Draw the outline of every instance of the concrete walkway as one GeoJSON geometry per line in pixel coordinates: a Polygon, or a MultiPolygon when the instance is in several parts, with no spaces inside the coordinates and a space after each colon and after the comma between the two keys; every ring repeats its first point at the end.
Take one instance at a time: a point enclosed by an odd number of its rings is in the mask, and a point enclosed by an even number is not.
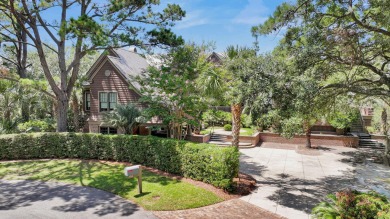
{"type": "Polygon", "coordinates": [[[240,199],[285,217],[296,219],[306,219],[310,217],[311,209],[317,204],[325,198],[326,194],[348,187],[353,184],[355,180],[353,175],[355,168],[348,162],[343,162],[356,149],[341,147],[329,147],[314,151],[299,150],[297,146],[291,145],[271,145],[263,144],[262,146],[250,149],[241,149],[240,166],[240,171],[251,175],[258,181],[258,189],[251,194],[240,199]]]}
{"type": "Polygon", "coordinates": [[[5,219],[21,219],[23,218],[36,219],[62,218],[66,219],[75,218],[129,218],[152,219],[156,218],[153,214],[142,209],[138,206],[113,194],[89,187],[85,187],[52,182],[28,181],[16,181],[0,180],[0,218],[5,219]]]}

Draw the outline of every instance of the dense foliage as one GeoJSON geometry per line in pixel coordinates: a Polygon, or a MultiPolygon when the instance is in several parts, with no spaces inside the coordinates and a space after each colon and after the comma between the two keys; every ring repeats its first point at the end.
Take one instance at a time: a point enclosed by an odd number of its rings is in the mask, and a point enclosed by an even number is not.
{"type": "Polygon", "coordinates": [[[161,65],[150,67],[143,77],[137,78],[142,86],[141,91],[143,95],[141,101],[147,104],[149,108],[148,107],[145,111],[149,117],[157,116],[162,119],[165,124],[169,126],[172,131],[172,136],[177,139],[181,139],[183,126],[189,124],[195,126],[199,126],[202,111],[204,111],[206,106],[200,94],[196,81],[202,74],[212,68],[211,64],[207,62],[205,54],[208,46],[199,46],[192,44],[182,46],[171,49],[169,53],[161,57],[162,61],[161,65]]]}
{"type": "MultiPolygon", "coordinates": [[[[351,99],[363,98],[373,98],[384,101],[389,106],[390,82],[390,36],[389,25],[390,13],[388,1],[380,0],[333,1],[311,0],[298,0],[291,3],[283,3],[277,7],[273,14],[263,23],[252,28],[253,35],[257,37],[261,35],[277,32],[284,35],[277,49],[283,52],[287,60],[293,59],[297,64],[297,69],[304,74],[310,71],[314,72],[310,78],[315,79],[319,82],[317,86],[330,96],[349,95],[351,99]]],[[[336,126],[343,127],[349,122],[343,121],[336,121],[336,126]]],[[[390,145],[387,143],[386,152],[388,154],[390,145]]],[[[387,141],[390,142],[389,136],[386,131],[387,141]]]]}
{"type": "Polygon", "coordinates": [[[312,211],[314,218],[329,219],[347,219],[351,218],[358,219],[384,219],[390,217],[390,203],[388,199],[384,196],[374,192],[370,192],[366,193],[357,191],[344,190],[327,196],[329,201],[321,203],[315,207],[312,211]]]}
{"type": "Polygon", "coordinates": [[[31,120],[29,121],[24,123],[20,123],[18,126],[18,130],[21,132],[51,132],[55,131],[55,127],[53,125],[53,121],[47,120],[48,121],[42,120],[31,120]]]}
{"type": "Polygon", "coordinates": [[[199,144],[183,141],[146,136],[111,135],[91,134],[57,133],[42,133],[38,134],[22,134],[4,135],[0,136],[0,160],[31,159],[64,158],[91,159],[122,161],[153,167],[168,172],[203,181],[228,190],[232,186],[233,178],[238,175],[239,154],[236,148],[223,148],[207,144],[199,144]]]}
{"type": "Polygon", "coordinates": [[[223,125],[229,123],[231,123],[232,119],[231,113],[219,110],[218,110],[213,109],[205,111],[202,115],[202,118],[203,122],[207,123],[208,126],[223,125]]]}
{"type": "MultiPolygon", "coordinates": [[[[29,67],[25,72],[25,78],[19,78],[15,76],[17,71],[12,65],[8,67],[7,74],[8,78],[4,80],[0,79],[0,114],[4,115],[0,120],[0,126],[3,127],[3,133],[13,133],[18,132],[17,126],[21,123],[27,122],[30,120],[50,121],[56,130],[56,122],[51,122],[56,120],[56,109],[57,105],[53,94],[48,84],[45,80],[38,53],[35,51],[30,51],[28,54],[29,67]]],[[[69,132],[79,132],[85,121],[82,111],[82,99],[81,84],[85,79],[85,75],[89,69],[100,55],[97,53],[86,55],[81,62],[80,71],[80,77],[76,84],[71,98],[70,109],[68,112],[68,121],[67,128],[69,132]]],[[[58,58],[54,52],[49,50],[45,50],[48,64],[52,70],[58,72],[58,58]]],[[[67,53],[71,54],[74,49],[70,47],[66,47],[67,53]]]]}
{"type": "MultiPolygon", "coordinates": [[[[45,79],[49,85],[56,103],[57,131],[63,132],[67,131],[67,116],[73,91],[80,74],[81,60],[88,54],[95,51],[132,45],[144,48],[154,46],[177,46],[183,44],[183,39],[177,36],[171,31],[171,27],[185,16],[185,12],[176,4],[168,4],[163,8],[159,7],[160,1],[156,0],[146,1],[129,1],[125,0],[109,1],[52,1],[0,1],[0,26],[0,41],[12,46],[20,44],[14,51],[13,57],[7,57],[0,52],[0,56],[12,60],[22,55],[18,52],[23,51],[22,67],[26,71],[26,53],[28,47],[32,47],[39,54],[40,64],[43,70],[45,79]],[[58,59],[57,64],[59,71],[49,65],[47,57],[47,49],[54,52],[58,59]],[[71,44],[74,48],[72,55],[67,54],[66,48],[71,44]]],[[[18,74],[21,78],[22,73],[18,70],[18,74]]]]}
{"type": "Polygon", "coordinates": [[[328,120],[330,124],[334,127],[338,129],[344,129],[350,127],[351,127],[352,124],[360,119],[360,115],[358,110],[357,112],[355,109],[355,111],[345,112],[339,111],[333,114],[331,118],[328,120]]]}

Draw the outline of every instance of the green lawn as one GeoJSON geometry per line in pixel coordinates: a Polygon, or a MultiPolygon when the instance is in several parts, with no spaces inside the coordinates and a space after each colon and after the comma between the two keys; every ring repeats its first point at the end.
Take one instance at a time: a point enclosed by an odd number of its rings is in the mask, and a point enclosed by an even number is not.
{"type": "Polygon", "coordinates": [[[125,177],[123,174],[124,165],[105,162],[82,161],[72,160],[51,160],[49,161],[32,161],[10,162],[0,162],[0,178],[5,179],[17,179],[21,180],[24,179],[48,181],[58,181],[92,187],[116,194],[122,197],[133,201],[148,210],[174,210],[194,208],[213,204],[223,200],[213,193],[204,189],[193,185],[189,183],[157,175],[147,171],[143,170],[143,194],[138,196],[137,180],[134,178],[130,179],[125,177]]]}
{"type": "MultiPolygon", "coordinates": [[[[254,134],[254,130],[251,128],[241,128],[240,131],[240,135],[245,136],[252,136],[254,134]]],[[[201,134],[208,134],[212,131],[212,127],[208,127],[207,129],[201,131],[201,134]]],[[[215,126],[214,129],[215,130],[220,129],[218,130],[223,130],[223,127],[219,127],[215,126]]]]}

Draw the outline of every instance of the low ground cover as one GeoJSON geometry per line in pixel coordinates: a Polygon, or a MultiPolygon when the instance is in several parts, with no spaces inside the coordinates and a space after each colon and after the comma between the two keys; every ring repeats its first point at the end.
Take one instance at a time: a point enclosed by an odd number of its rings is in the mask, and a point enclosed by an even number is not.
{"type": "Polygon", "coordinates": [[[322,202],[312,209],[312,213],[314,218],[364,218],[381,219],[385,219],[390,218],[390,203],[388,199],[384,196],[372,191],[366,193],[357,191],[347,190],[340,191],[333,194],[327,195],[328,201],[322,202]]]}
{"type": "Polygon", "coordinates": [[[148,210],[173,210],[195,208],[212,204],[222,201],[223,200],[212,192],[183,181],[162,176],[156,174],[145,170],[143,172],[143,195],[138,194],[137,180],[134,178],[129,179],[123,175],[123,169],[126,165],[109,162],[85,161],[75,160],[43,160],[39,161],[34,161],[0,162],[0,178],[8,180],[31,180],[56,181],[92,187],[116,194],[126,199],[133,201],[148,210]]]}
{"type": "MultiPolygon", "coordinates": [[[[251,136],[253,135],[255,131],[251,128],[241,128],[240,131],[240,135],[243,136],[251,136]]],[[[214,131],[217,130],[224,130],[224,127],[214,126],[216,127],[209,127],[206,129],[201,131],[201,134],[209,134],[214,131]]]]}

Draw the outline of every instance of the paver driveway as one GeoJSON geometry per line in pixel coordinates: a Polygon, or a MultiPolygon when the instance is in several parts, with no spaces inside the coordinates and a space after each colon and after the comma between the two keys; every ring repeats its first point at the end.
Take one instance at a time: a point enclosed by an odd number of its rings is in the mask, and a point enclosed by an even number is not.
{"type": "Polygon", "coordinates": [[[355,168],[348,162],[344,162],[355,149],[343,147],[327,147],[322,150],[310,151],[300,150],[294,145],[274,145],[264,143],[261,147],[257,147],[249,149],[241,149],[240,164],[240,171],[251,175],[258,181],[258,189],[251,194],[241,198],[250,203],[289,218],[297,219],[309,218],[310,213],[313,206],[322,201],[326,194],[348,187],[353,184],[355,180],[354,176],[355,168]]]}

